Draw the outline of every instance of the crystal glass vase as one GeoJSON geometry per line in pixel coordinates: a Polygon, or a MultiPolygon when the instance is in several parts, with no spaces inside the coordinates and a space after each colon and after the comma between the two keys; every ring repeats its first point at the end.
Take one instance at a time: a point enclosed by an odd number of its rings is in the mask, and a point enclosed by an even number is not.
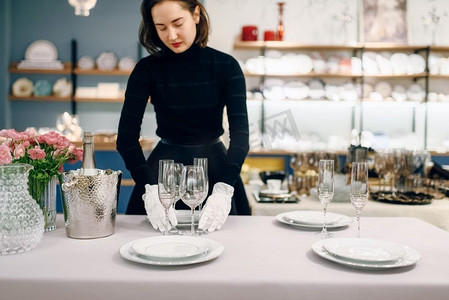
{"type": "Polygon", "coordinates": [[[20,253],[28,251],[36,247],[42,239],[44,230],[44,219],[42,211],[37,203],[30,195],[28,189],[28,175],[33,166],[26,164],[13,164],[9,165],[4,165],[0,166],[0,254],[4,255],[20,253]]]}
{"type": "Polygon", "coordinates": [[[30,194],[40,207],[43,213],[45,226],[45,232],[52,231],[56,229],[56,195],[57,177],[55,176],[47,180],[38,179],[33,176],[29,176],[28,185],[30,194]]]}

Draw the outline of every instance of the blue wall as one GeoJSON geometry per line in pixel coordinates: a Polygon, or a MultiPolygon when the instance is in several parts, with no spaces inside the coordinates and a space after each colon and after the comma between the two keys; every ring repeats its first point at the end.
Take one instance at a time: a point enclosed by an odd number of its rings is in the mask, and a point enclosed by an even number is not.
{"type": "MultiPolygon", "coordinates": [[[[2,70],[6,70],[10,61],[19,61],[24,59],[25,50],[33,41],[41,39],[49,40],[57,47],[60,61],[71,61],[71,40],[76,38],[78,45],[78,59],[85,54],[95,58],[104,51],[113,51],[117,57],[130,56],[137,60],[139,51],[138,38],[138,28],[140,21],[140,6],[141,0],[98,0],[89,17],[74,16],[74,9],[64,0],[59,1],[51,0],[7,0],[1,1],[0,14],[1,20],[0,31],[5,38],[0,50],[0,57],[2,65],[2,70]]],[[[56,102],[7,101],[7,96],[12,84],[17,78],[25,76],[34,81],[43,78],[53,82],[57,80],[62,75],[45,75],[13,74],[9,75],[2,72],[0,79],[4,85],[0,86],[1,128],[12,127],[21,130],[31,126],[38,127],[54,127],[58,115],[65,111],[70,111],[70,103],[56,102]],[[2,108],[10,105],[10,112],[2,108]],[[7,122],[8,117],[11,121],[7,122]]],[[[113,103],[78,103],[78,114],[81,124],[85,130],[93,131],[102,129],[109,130],[116,130],[120,111],[122,105],[113,103]]],[[[78,76],[78,86],[96,86],[98,82],[119,82],[122,88],[126,88],[127,76],[111,77],[87,76],[78,76]]]]}

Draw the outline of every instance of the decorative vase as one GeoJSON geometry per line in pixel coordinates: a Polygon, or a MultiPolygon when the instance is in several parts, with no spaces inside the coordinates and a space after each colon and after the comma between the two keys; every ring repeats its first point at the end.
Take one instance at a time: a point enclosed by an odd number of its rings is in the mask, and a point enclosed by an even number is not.
{"type": "Polygon", "coordinates": [[[28,183],[29,191],[33,199],[35,200],[42,210],[44,218],[45,226],[45,232],[52,231],[56,229],[56,189],[57,177],[55,176],[47,180],[43,180],[30,176],[28,183]]]}
{"type": "Polygon", "coordinates": [[[42,239],[44,230],[44,217],[40,208],[30,195],[28,189],[28,176],[29,172],[33,167],[27,164],[13,164],[9,165],[4,165],[0,166],[0,254],[4,255],[20,253],[28,251],[36,247],[42,239]]]}

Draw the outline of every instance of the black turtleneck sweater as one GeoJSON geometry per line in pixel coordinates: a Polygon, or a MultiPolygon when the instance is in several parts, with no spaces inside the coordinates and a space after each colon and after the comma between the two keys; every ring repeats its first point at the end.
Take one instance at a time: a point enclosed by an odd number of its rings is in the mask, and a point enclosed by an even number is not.
{"type": "Polygon", "coordinates": [[[232,186],[238,177],[243,163],[249,149],[249,139],[245,80],[237,61],[231,56],[208,47],[202,48],[195,44],[190,49],[178,55],[167,49],[162,55],[151,55],[140,60],[136,65],[129,79],[126,91],[118,129],[117,148],[137,185],[149,183],[149,170],[145,165],[146,160],[139,142],[142,121],[147,103],[150,96],[156,114],[157,128],[156,133],[159,137],[182,144],[198,144],[218,138],[224,133],[222,125],[223,109],[226,107],[229,124],[230,142],[221,181],[232,186]]]}

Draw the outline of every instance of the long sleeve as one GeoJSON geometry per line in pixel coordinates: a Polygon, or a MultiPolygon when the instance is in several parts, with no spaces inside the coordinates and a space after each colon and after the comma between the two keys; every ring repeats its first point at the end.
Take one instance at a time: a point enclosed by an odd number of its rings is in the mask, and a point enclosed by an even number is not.
{"type": "Polygon", "coordinates": [[[249,136],[248,119],[246,101],[246,92],[245,79],[238,63],[234,58],[229,61],[228,71],[225,80],[225,85],[223,90],[229,125],[230,142],[227,155],[225,169],[223,173],[222,181],[233,186],[240,173],[242,165],[246,157],[249,150],[249,136]]]}
{"type": "Polygon", "coordinates": [[[132,177],[136,183],[143,184],[149,182],[149,171],[145,164],[146,160],[139,142],[142,121],[150,93],[149,81],[145,72],[144,61],[140,61],[136,66],[129,78],[126,90],[124,104],[122,108],[118,129],[117,144],[117,149],[124,161],[126,167],[130,172],[132,177]]]}

